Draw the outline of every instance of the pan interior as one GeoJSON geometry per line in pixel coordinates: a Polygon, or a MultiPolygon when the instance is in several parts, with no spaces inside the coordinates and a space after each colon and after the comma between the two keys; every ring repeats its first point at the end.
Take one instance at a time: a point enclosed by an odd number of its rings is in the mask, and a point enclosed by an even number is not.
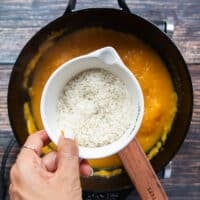
{"type": "MultiPolygon", "coordinates": [[[[106,46],[112,46],[117,50],[124,62],[137,78],[142,88],[145,100],[145,113],[141,129],[137,135],[137,137],[141,144],[149,159],[155,156],[159,151],[166,139],[169,132],[177,110],[177,96],[174,90],[173,84],[164,62],[162,60],[159,56],[150,46],[133,35],[98,27],[91,28],[86,28],[66,35],[62,35],[62,37],[57,37],[52,40],[48,41],[41,46],[39,52],[30,63],[25,74],[29,74],[24,79],[24,89],[26,90],[30,100],[24,103],[24,113],[27,123],[28,134],[30,134],[38,130],[44,128],[41,121],[40,110],[39,106],[42,90],[48,78],[54,70],[65,62],[73,58],[106,46]]],[[[96,170],[96,175],[106,176],[110,176],[118,174],[122,172],[121,168],[121,163],[117,155],[115,155],[109,158],[98,160],[90,160],[90,164],[97,169],[104,169],[104,170],[96,170]],[[110,171],[104,168],[115,168],[110,171]]],[[[53,144],[50,144],[50,148],[46,147],[44,151],[46,154],[51,148],[55,148],[53,144]]]]}

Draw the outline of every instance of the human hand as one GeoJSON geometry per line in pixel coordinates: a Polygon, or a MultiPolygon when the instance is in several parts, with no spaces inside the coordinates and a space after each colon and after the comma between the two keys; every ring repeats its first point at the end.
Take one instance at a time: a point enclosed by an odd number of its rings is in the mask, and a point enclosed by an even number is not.
{"type": "Polygon", "coordinates": [[[70,139],[65,139],[64,136],[61,136],[58,143],[58,148],[57,152],[52,152],[43,157],[40,157],[42,153],[42,147],[49,143],[49,139],[45,131],[40,131],[30,136],[29,136],[17,158],[16,162],[13,166],[10,173],[10,180],[11,182],[9,190],[11,200],[48,200],[53,200],[57,199],[62,200],[78,200],[82,199],[81,186],[80,181],[80,177],[79,172],[85,176],[90,176],[93,172],[89,165],[88,165],[87,161],[83,160],[79,163],[78,150],[76,145],[74,141],[70,139]]]}

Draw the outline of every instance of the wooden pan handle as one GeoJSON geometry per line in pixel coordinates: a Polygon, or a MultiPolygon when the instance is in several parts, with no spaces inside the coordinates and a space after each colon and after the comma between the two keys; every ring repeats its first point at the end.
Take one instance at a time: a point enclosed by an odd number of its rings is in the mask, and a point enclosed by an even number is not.
{"type": "Polygon", "coordinates": [[[151,165],[136,138],[133,141],[129,143],[129,145],[119,152],[119,155],[124,166],[132,182],[136,188],[142,200],[167,200],[168,198],[162,186],[153,169],[151,165]]]}

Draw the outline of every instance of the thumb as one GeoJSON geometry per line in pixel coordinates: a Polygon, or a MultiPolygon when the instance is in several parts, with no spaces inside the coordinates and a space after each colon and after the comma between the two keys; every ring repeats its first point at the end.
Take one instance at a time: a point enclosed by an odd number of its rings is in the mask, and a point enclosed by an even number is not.
{"type": "Polygon", "coordinates": [[[65,136],[61,135],[58,142],[57,149],[58,154],[57,155],[58,167],[56,172],[62,175],[67,175],[68,177],[72,176],[79,176],[79,163],[78,148],[75,142],[71,139],[64,138],[64,137],[65,136]]]}

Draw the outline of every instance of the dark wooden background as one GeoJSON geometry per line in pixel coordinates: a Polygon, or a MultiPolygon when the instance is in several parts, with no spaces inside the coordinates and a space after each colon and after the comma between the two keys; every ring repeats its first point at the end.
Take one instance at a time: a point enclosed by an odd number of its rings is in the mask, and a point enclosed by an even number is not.
{"type": "MultiPolygon", "coordinates": [[[[200,200],[200,0],[139,0],[127,0],[127,3],[133,12],[151,20],[174,20],[175,26],[175,30],[172,37],[178,47],[181,51],[188,65],[192,78],[194,93],[194,109],[192,121],[187,137],[180,150],[174,158],[173,163],[172,177],[168,179],[162,180],[165,189],[170,199],[177,200],[200,200]]],[[[61,15],[66,8],[67,0],[0,0],[0,162],[7,144],[12,135],[12,131],[9,122],[7,112],[7,92],[9,77],[14,63],[20,51],[33,34],[37,32],[40,28],[61,15]]],[[[93,7],[118,7],[117,0],[78,0],[77,9],[93,7]]]]}

